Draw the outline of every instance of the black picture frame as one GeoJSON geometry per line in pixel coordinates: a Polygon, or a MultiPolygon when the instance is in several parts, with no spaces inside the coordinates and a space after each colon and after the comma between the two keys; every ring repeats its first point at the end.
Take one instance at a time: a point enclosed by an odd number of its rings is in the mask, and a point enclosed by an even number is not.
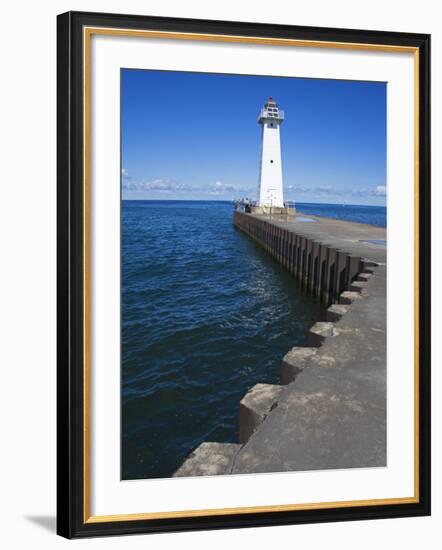
{"type": "Polygon", "coordinates": [[[321,522],[419,516],[430,515],[430,209],[430,36],[426,34],[401,33],[203,20],[76,12],[69,12],[58,16],[57,27],[57,115],[57,174],[58,186],[57,209],[57,272],[58,276],[57,353],[57,440],[57,533],[67,538],[210,529],[235,528],[321,522]],[[415,48],[419,59],[419,153],[419,224],[418,228],[420,285],[418,294],[419,316],[419,497],[416,502],[405,504],[388,504],[308,510],[254,512],[237,514],[233,513],[196,517],[165,517],[116,521],[89,522],[85,512],[86,498],[84,480],[86,466],[84,456],[84,404],[85,400],[84,357],[84,236],[85,218],[83,188],[84,166],[84,90],[83,73],[84,27],[105,27],[117,29],[132,29],[291,39],[332,43],[405,46],[415,48]]]}

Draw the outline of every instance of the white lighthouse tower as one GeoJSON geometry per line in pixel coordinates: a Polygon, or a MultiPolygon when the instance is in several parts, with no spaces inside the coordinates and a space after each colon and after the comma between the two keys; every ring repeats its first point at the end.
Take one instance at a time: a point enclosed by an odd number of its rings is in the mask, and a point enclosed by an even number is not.
{"type": "Polygon", "coordinates": [[[284,206],[280,138],[280,126],[284,119],[284,112],[280,110],[277,104],[270,96],[268,100],[264,105],[260,112],[258,119],[258,123],[262,126],[262,143],[260,173],[258,195],[258,207],[262,207],[283,208],[284,206]]]}

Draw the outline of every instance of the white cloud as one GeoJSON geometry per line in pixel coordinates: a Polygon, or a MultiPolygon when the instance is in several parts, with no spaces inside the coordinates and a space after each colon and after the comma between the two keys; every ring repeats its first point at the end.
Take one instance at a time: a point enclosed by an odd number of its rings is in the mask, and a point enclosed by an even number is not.
{"type": "Polygon", "coordinates": [[[227,195],[230,197],[233,193],[240,194],[253,192],[256,188],[245,185],[239,185],[227,184],[221,181],[217,180],[211,183],[194,185],[166,179],[158,179],[140,182],[128,181],[128,179],[123,179],[123,189],[128,192],[145,192],[149,191],[161,193],[187,193],[192,192],[205,193],[211,195],[227,195]]]}
{"type": "Polygon", "coordinates": [[[374,188],[363,187],[350,189],[339,187],[334,187],[330,185],[317,185],[309,186],[288,185],[284,188],[294,194],[298,193],[315,196],[322,196],[345,197],[353,196],[357,197],[386,196],[387,186],[379,185],[374,188]]]}
{"type": "Polygon", "coordinates": [[[347,194],[349,190],[346,190],[335,188],[329,185],[321,185],[317,186],[317,185],[309,187],[305,186],[288,185],[284,187],[287,190],[295,193],[299,193],[315,195],[332,195],[347,194]]]}
{"type": "MultiPolygon", "coordinates": [[[[226,184],[220,181],[216,181],[209,185],[209,192],[212,194],[222,194],[226,192],[228,193],[237,192],[235,193],[247,192],[251,191],[251,188],[247,186],[241,185],[226,184]]],[[[207,190],[207,187],[202,186],[197,190],[202,191],[207,190]]]]}
{"type": "Polygon", "coordinates": [[[175,181],[171,180],[156,179],[151,181],[133,182],[123,181],[123,189],[127,191],[151,191],[149,190],[166,192],[177,191],[182,190],[183,186],[179,183],[175,181]]]}
{"type": "Polygon", "coordinates": [[[122,168],[121,171],[121,175],[124,177],[129,177],[129,174],[125,168],[122,168]]]}
{"type": "Polygon", "coordinates": [[[380,185],[378,185],[375,189],[374,193],[375,195],[384,196],[386,195],[387,190],[386,186],[380,185]]]}

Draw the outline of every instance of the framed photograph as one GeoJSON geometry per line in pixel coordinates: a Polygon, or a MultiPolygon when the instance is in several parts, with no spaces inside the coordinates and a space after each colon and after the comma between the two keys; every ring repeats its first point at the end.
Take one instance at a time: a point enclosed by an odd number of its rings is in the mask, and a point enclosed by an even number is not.
{"type": "Polygon", "coordinates": [[[58,16],[58,533],[66,538],[428,515],[430,506],[430,36],[419,34],[71,12],[58,16]]]}

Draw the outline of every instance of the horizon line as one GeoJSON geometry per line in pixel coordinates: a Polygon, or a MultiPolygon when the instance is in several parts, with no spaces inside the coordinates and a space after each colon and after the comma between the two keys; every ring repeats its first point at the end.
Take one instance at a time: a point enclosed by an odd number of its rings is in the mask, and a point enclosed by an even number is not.
{"type": "MultiPolygon", "coordinates": [[[[121,202],[127,202],[131,201],[136,202],[148,201],[153,202],[222,202],[233,203],[236,199],[161,199],[139,198],[121,198],[121,202]]],[[[387,205],[369,204],[346,203],[338,202],[321,202],[299,201],[288,201],[297,204],[304,204],[325,205],[348,206],[381,207],[387,208],[387,205]]]]}

